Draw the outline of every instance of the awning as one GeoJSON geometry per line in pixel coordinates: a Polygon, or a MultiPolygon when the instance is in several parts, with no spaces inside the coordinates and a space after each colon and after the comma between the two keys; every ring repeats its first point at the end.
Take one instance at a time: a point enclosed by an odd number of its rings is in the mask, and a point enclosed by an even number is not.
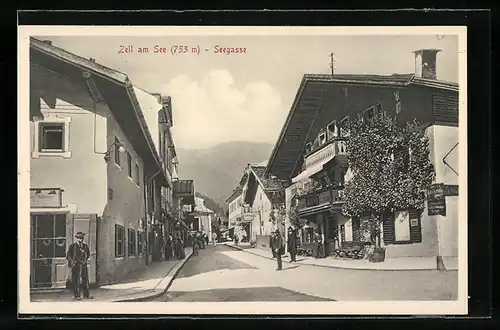
{"type": "Polygon", "coordinates": [[[323,166],[334,158],[336,156],[329,156],[316,164],[308,168],[292,179],[292,183],[298,182],[311,176],[319,172],[323,169],[323,166]]]}

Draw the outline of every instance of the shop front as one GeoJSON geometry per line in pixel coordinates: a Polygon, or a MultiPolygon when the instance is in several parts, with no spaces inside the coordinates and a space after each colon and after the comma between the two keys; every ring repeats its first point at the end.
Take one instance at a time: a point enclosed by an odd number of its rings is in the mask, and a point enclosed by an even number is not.
{"type": "Polygon", "coordinates": [[[31,247],[30,266],[30,289],[64,288],[70,272],[66,258],[66,253],[69,247],[74,241],[74,235],[78,232],[85,232],[85,241],[89,246],[91,255],[88,263],[89,279],[91,285],[97,282],[96,256],[97,214],[82,214],[74,213],[72,208],[62,206],[62,196],[63,190],[59,188],[40,188],[31,190],[30,227],[30,243],[31,247]]]}

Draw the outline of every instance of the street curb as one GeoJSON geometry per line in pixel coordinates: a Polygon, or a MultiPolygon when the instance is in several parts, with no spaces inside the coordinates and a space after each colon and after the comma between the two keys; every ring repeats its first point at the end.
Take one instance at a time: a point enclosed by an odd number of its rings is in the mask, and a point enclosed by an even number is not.
{"type": "Polygon", "coordinates": [[[135,296],[131,298],[112,300],[112,302],[140,302],[149,300],[154,299],[164,294],[169,288],[180,270],[193,254],[192,249],[185,258],[175,265],[163,279],[151,290],[146,291],[141,293],[135,294],[135,296]],[[159,288],[160,291],[155,290],[159,288]]]}
{"type": "MultiPolygon", "coordinates": [[[[330,265],[308,264],[297,262],[297,264],[301,265],[317,267],[329,268],[340,269],[350,270],[371,271],[422,271],[437,270],[437,267],[433,268],[401,269],[387,269],[365,268],[352,268],[330,265]]],[[[272,258],[263,256],[263,255],[255,253],[246,249],[241,248],[233,245],[229,245],[225,244],[225,245],[234,249],[252,254],[269,260],[275,260],[272,258]]],[[[282,259],[282,263],[292,264],[291,262],[282,259]]]]}

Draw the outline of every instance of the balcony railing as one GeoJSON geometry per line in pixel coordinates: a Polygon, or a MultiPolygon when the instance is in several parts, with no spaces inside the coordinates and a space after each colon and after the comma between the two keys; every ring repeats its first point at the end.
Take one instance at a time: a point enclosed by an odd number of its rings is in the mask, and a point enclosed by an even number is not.
{"type": "Polygon", "coordinates": [[[317,210],[318,211],[322,211],[331,208],[340,207],[344,201],[344,191],[341,189],[334,189],[330,188],[324,191],[324,189],[301,196],[298,197],[298,209],[299,213],[317,210]]]}
{"type": "Polygon", "coordinates": [[[319,146],[312,146],[311,150],[307,152],[304,158],[304,169],[308,168],[325,159],[338,155],[342,155],[346,154],[347,150],[346,145],[346,138],[336,137],[319,146]]]}
{"type": "Polygon", "coordinates": [[[179,180],[174,182],[173,183],[173,191],[174,195],[182,197],[185,196],[194,196],[195,193],[194,188],[194,184],[193,180],[179,180]]]}

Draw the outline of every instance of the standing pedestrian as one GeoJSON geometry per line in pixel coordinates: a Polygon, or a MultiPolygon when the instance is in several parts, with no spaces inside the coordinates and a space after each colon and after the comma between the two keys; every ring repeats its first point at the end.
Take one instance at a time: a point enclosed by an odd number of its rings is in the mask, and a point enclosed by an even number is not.
{"type": "Polygon", "coordinates": [[[276,258],[276,254],[273,248],[272,243],[273,245],[272,241],[273,243],[274,232],[271,232],[270,235],[269,242],[269,246],[271,250],[272,254],[272,257],[273,259],[276,258]]]}
{"type": "Polygon", "coordinates": [[[277,271],[282,270],[282,263],[281,254],[283,246],[283,240],[280,233],[278,229],[276,229],[275,234],[272,239],[272,246],[276,256],[277,262],[277,267],[278,265],[277,271]]]}
{"type": "Polygon", "coordinates": [[[216,243],[217,235],[214,231],[212,234],[212,247],[214,248],[216,247],[216,243]]]}
{"type": "Polygon", "coordinates": [[[77,241],[71,244],[68,249],[66,256],[68,263],[72,273],[72,287],[75,299],[81,300],[81,291],[83,291],[83,298],[88,299],[94,299],[90,295],[87,262],[90,257],[90,250],[88,245],[83,241],[85,234],[82,232],[77,232],[75,236],[77,241]]]}
{"type": "Polygon", "coordinates": [[[295,230],[290,227],[289,226],[288,231],[287,248],[290,254],[291,262],[296,262],[297,242],[297,235],[295,230]]]}
{"type": "Polygon", "coordinates": [[[170,260],[171,258],[171,236],[169,235],[167,235],[165,245],[165,260],[170,260]]]}

